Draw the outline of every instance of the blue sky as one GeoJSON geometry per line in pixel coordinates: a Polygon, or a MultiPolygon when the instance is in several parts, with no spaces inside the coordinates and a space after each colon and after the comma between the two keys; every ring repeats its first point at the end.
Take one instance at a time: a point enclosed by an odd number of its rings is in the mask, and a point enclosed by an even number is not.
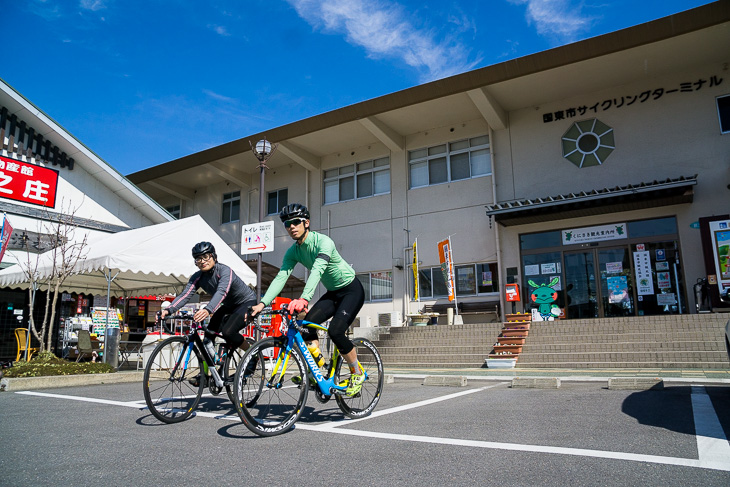
{"type": "Polygon", "coordinates": [[[3,0],[4,57],[0,77],[124,175],[268,129],[447,76],[483,67],[663,17],[712,2],[687,0],[417,0],[21,0],[3,0]]]}

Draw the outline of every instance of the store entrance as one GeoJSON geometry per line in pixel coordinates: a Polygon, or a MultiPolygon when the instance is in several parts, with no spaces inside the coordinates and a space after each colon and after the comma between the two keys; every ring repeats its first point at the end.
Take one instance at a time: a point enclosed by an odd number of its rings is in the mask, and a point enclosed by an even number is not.
{"type": "Polygon", "coordinates": [[[633,285],[629,252],[626,247],[615,247],[568,252],[564,253],[565,281],[567,318],[572,319],[628,316],[635,315],[633,285]]]}

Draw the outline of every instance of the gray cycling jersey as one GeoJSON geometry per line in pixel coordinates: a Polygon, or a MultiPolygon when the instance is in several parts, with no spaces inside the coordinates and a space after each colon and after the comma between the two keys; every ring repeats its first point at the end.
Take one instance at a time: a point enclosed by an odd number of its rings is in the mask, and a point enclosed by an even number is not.
{"type": "Polygon", "coordinates": [[[235,274],[231,268],[216,261],[215,265],[209,272],[198,271],[192,275],[182,293],[174,299],[168,309],[169,314],[173,314],[188,302],[197,289],[201,288],[207,293],[213,295],[206,308],[211,315],[221,306],[235,307],[248,302],[256,303],[256,294],[235,274]]]}

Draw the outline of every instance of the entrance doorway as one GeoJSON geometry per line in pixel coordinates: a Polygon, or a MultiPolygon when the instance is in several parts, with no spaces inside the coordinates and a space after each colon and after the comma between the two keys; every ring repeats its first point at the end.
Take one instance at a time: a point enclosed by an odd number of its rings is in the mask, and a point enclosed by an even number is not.
{"type": "Polygon", "coordinates": [[[571,319],[631,316],[635,314],[635,300],[629,253],[627,247],[617,247],[568,252],[564,253],[564,264],[565,270],[567,317],[571,319]]]}

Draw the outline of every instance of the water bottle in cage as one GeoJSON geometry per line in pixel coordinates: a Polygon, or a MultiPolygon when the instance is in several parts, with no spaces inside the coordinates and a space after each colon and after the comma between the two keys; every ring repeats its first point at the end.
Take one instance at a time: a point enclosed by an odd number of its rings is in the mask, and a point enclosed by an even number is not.
{"type": "Polygon", "coordinates": [[[203,341],[203,343],[206,349],[212,360],[216,361],[216,355],[214,347],[213,341],[207,337],[205,337],[203,341]]]}

